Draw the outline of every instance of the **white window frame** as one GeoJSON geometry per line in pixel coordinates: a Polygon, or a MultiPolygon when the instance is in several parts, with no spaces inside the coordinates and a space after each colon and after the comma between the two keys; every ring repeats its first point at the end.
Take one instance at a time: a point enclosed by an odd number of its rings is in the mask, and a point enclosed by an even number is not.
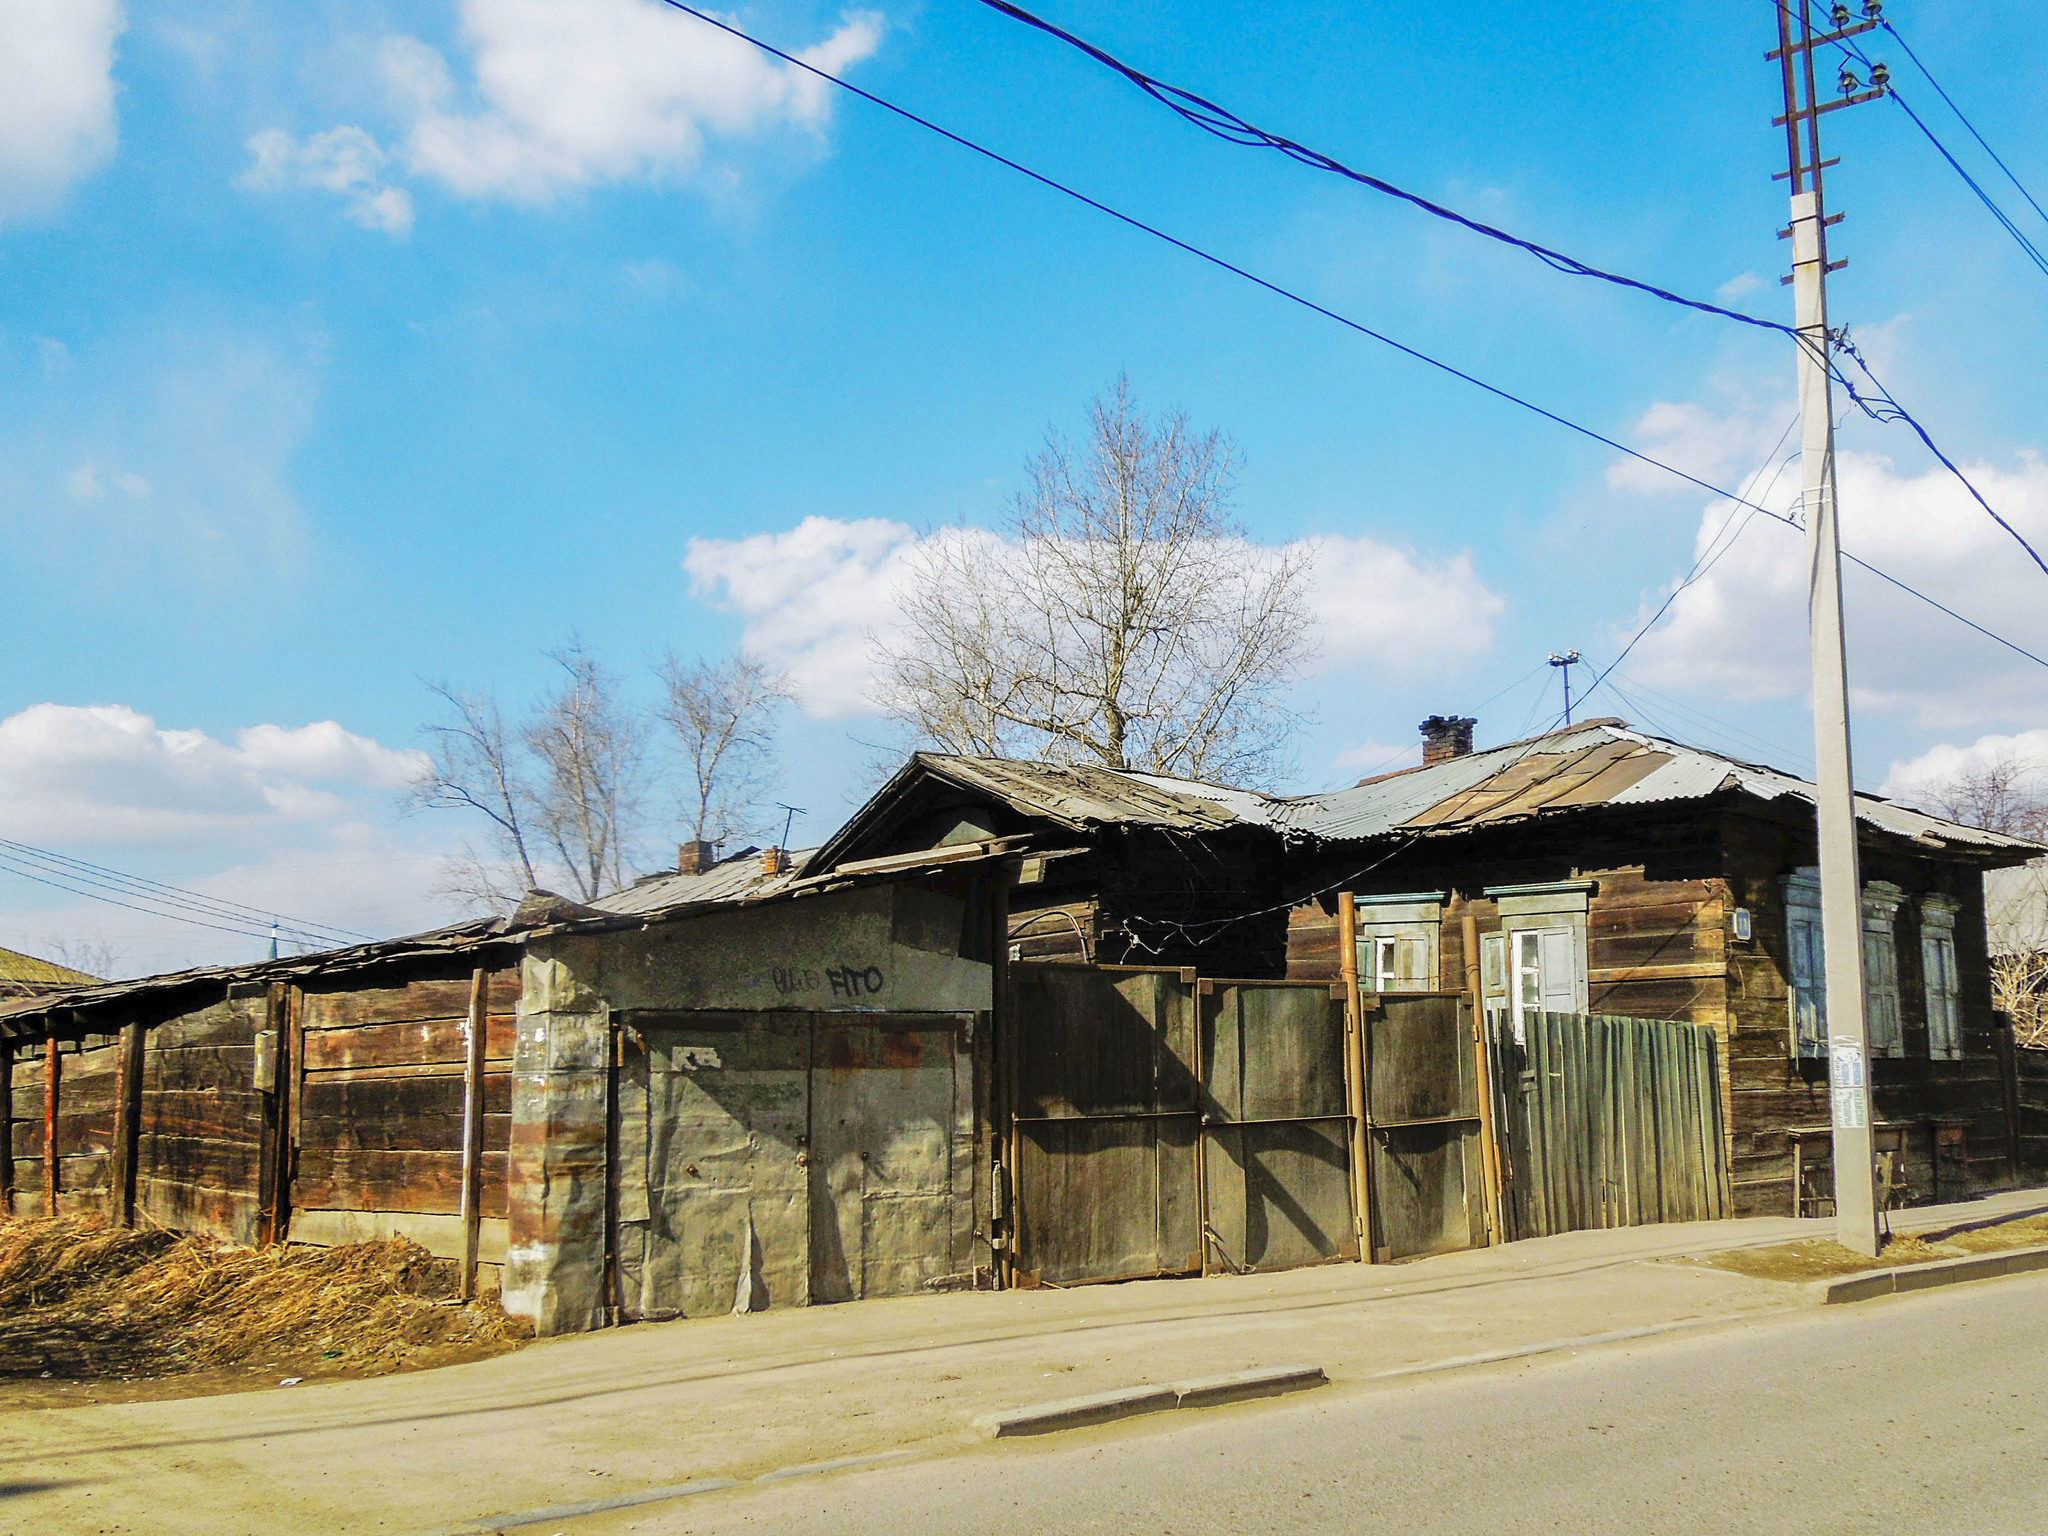
{"type": "MultiPolygon", "coordinates": [[[[1495,902],[1500,916],[1499,940],[1498,965],[1503,987],[1490,1011],[1508,1021],[1518,1044],[1526,1041],[1526,1019],[1529,1012],[1589,1013],[1588,919],[1591,896],[1597,891],[1597,881],[1571,880],[1485,888],[1484,895],[1495,902]],[[1538,949],[1539,989],[1555,1007],[1527,1007],[1522,986],[1523,946],[1518,934],[1549,934],[1553,960],[1560,954],[1569,955],[1569,979],[1547,974],[1540,960],[1542,938],[1530,940],[1538,949]]],[[[1485,960],[1487,945],[1482,941],[1482,956],[1485,960]]]]}
{"type": "Polygon", "coordinates": [[[1357,963],[1361,987],[1371,992],[1436,991],[1440,986],[1442,910],[1448,893],[1439,891],[1352,896],[1356,920],[1357,963]],[[1411,974],[1403,978],[1399,961],[1402,946],[1407,946],[1411,958],[1420,946],[1421,964],[1409,966],[1411,974]]]}
{"type": "Polygon", "coordinates": [[[1930,1060],[1958,1060],[1962,1059],[1961,1000],[1955,933],[1960,904],[1954,897],[1931,893],[1921,901],[1921,933],[1924,993],[1930,1060]]]}

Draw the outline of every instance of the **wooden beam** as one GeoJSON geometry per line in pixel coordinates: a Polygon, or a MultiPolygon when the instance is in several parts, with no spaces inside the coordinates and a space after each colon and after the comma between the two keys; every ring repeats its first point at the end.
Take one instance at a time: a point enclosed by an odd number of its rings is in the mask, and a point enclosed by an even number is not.
{"type": "Polygon", "coordinates": [[[466,1031],[466,1055],[464,1073],[461,1202],[463,1241],[459,1295],[466,1300],[475,1296],[482,1204],[482,1164],[484,1121],[483,1099],[488,1018],[488,971],[479,966],[472,975],[466,1031]]]}
{"type": "Polygon", "coordinates": [[[1457,898],[1462,911],[1462,939],[1466,989],[1473,1021],[1476,1080],[1480,1123],[1482,1176],[1485,1182],[1485,1220],[1490,1246],[1504,1242],[1503,1182],[1500,1171],[1499,1150],[1494,1114],[1495,1103],[1491,1065],[1492,1059],[1484,1018],[1480,939],[1475,915],[1467,898],[1457,898]]]}
{"type": "Polygon", "coordinates": [[[59,1042],[52,1034],[46,1040],[46,1055],[43,1156],[45,1177],[45,1213],[54,1218],[58,1213],[58,1157],[57,1152],[59,1085],[61,1072],[59,1042]]]}
{"type": "Polygon", "coordinates": [[[266,1244],[285,1242],[289,1231],[300,1106],[298,1088],[301,1031],[297,1028],[303,1009],[302,995],[288,983],[277,983],[269,989],[267,1023],[273,1037],[270,1081],[257,1084],[268,1100],[269,1142],[266,1199],[259,1219],[266,1244]]]}
{"type": "Polygon", "coordinates": [[[110,1203],[118,1226],[132,1228],[134,1224],[140,1127],[141,1090],[146,1032],[141,1023],[129,1023],[122,1026],[117,1061],[113,1180],[110,1203]]]}
{"type": "Polygon", "coordinates": [[[1351,1123],[1352,1188],[1355,1232],[1360,1262],[1376,1261],[1371,1205],[1370,1143],[1367,1119],[1369,1109],[1364,1017],[1357,964],[1357,921],[1354,894],[1348,891],[1338,894],[1338,938],[1340,979],[1345,998],[1345,1072],[1348,1110],[1351,1123]]]}
{"type": "MultiPolygon", "coordinates": [[[[15,1215],[13,1143],[13,1076],[14,1044],[11,1038],[0,1039],[0,1107],[0,1150],[0,1208],[9,1216],[15,1215]]],[[[2015,1130],[2015,1148],[2018,1143],[2015,1130]]]]}

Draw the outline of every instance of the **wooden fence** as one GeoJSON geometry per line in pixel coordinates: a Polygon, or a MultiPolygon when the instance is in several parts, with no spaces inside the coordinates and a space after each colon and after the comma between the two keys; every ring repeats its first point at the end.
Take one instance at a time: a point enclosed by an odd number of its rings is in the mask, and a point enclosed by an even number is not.
{"type": "Polygon", "coordinates": [[[1573,1230],[1721,1218],[1731,1211],[1714,1035],[1710,1029],[1671,1021],[1545,1013],[1528,1019],[1523,1043],[1500,1028],[1492,1045],[1503,1162],[1503,1214],[1510,1238],[1524,1238],[1573,1230]]]}

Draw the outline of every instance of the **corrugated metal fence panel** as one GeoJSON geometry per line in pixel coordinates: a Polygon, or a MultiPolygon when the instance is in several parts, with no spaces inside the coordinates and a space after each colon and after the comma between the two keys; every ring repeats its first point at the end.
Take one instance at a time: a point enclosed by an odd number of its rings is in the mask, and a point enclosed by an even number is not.
{"type": "Polygon", "coordinates": [[[1216,982],[1200,998],[1206,1087],[1204,1149],[1209,1226],[1227,1264],[1240,1268],[1284,1268],[1357,1255],[1353,1228],[1342,1000],[1332,998],[1328,984],[1266,985],[1216,982]]]}
{"type": "Polygon", "coordinates": [[[1503,1032],[1492,1043],[1508,1220],[1514,1237],[1530,1237],[1571,1230],[1720,1218],[1731,1208],[1713,1031],[1672,1021],[1546,1014],[1528,1019],[1522,1044],[1503,1032]]]}

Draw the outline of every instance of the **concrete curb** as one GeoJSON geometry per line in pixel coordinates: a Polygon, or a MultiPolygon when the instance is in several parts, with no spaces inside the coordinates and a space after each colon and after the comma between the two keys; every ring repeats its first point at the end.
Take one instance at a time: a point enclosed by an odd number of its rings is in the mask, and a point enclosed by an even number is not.
{"type": "Polygon", "coordinates": [[[979,1415],[972,1421],[974,1427],[991,1438],[1007,1438],[1084,1427],[1173,1409],[1207,1407],[1285,1394],[1327,1384],[1328,1378],[1322,1367],[1300,1365],[1249,1370],[1163,1386],[1142,1386],[979,1415]]]}
{"type": "Polygon", "coordinates": [[[1819,1301],[1824,1305],[1855,1303],[1877,1297],[2048,1269],[2048,1245],[1881,1270],[1818,1283],[1819,1301]]]}

